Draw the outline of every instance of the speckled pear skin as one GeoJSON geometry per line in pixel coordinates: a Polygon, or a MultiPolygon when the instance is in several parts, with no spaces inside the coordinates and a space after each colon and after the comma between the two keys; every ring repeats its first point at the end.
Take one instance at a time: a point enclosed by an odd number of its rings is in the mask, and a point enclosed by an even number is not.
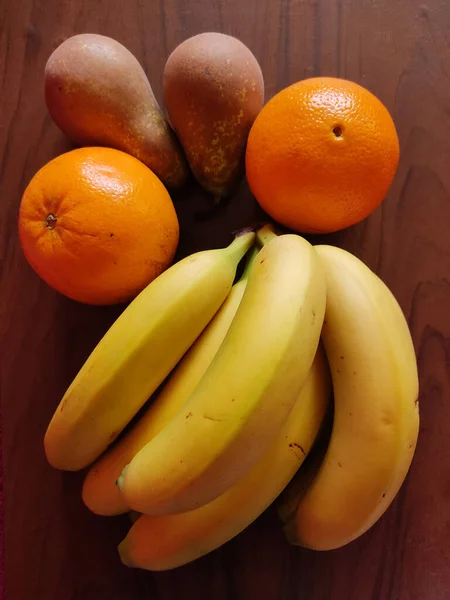
{"type": "Polygon", "coordinates": [[[179,187],[187,180],[189,171],[177,141],[157,102],[145,73],[138,61],[130,51],[118,42],[108,37],[96,34],[80,34],[66,39],[49,57],[45,70],[45,97],[50,114],[56,123],[70,139],[82,145],[100,145],[112,147],[129,153],[143,162],[169,187],[179,187]]]}
{"type": "Polygon", "coordinates": [[[264,81],[260,66],[251,51],[237,38],[209,31],[187,39],[176,48],[169,57],[165,67],[163,80],[164,102],[170,121],[182,145],[194,176],[205,189],[216,197],[225,197],[230,195],[243,173],[245,148],[250,129],[264,102],[264,81]]]}

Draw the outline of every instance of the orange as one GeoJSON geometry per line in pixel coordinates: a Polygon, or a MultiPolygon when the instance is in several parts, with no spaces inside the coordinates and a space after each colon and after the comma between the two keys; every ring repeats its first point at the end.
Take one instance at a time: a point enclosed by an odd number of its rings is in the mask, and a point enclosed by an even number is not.
{"type": "Polygon", "coordinates": [[[257,117],[250,131],[246,154],[246,174],[252,192],[263,209],[276,221],[299,232],[326,233],[342,229],[366,218],[383,200],[392,182],[399,161],[399,144],[395,126],[387,109],[371,92],[353,82],[335,78],[321,77],[303,80],[281,91],[267,103],[257,117]]]}
{"type": "Polygon", "coordinates": [[[107,148],[87,147],[68,152],[52,160],[37,172],[23,194],[19,216],[19,231],[22,248],[29,263],[42,279],[59,292],[77,301],[90,304],[103,305],[127,301],[135,296],[170,264],[176,251],[179,235],[179,226],[175,210],[168,192],[154,173],[137,159],[121,151],[107,148]]]}

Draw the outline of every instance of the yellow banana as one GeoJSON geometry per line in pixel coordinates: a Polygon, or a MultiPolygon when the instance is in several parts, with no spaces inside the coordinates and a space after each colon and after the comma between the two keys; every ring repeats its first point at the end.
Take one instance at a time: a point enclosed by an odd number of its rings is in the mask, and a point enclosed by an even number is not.
{"type": "Polygon", "coordinates": [[[147,514],[162,514],[184,512],[206,504],[221,495],[254,465],[268,447],[289,413],[304,384],[317,349],[324,315],[326,293],[324,277],[320,262],[311,245],[298,235],[287,234],[272,238],[258,254],[253,264],[243,298],[222,345],[204,376],[184,407],[166,427],[138,453],[124,470],[118,481],[126,502],[131,508],[147,514]]]}
{"type": "Polygon", "coordinates": [[[67,470],[78,470],[88,465],[100,455],[117,436],[170,372],[212,318],[230,291],[239,261],[255,240],[255,233],[246,233],[236,238],[228,248],[198,252],[176,263],[147,286],[123,312],[101,340],[85,363],[65,394],[50,423],[44,441],[47,458],[54,467],[67,470]]]}
{"type": "Polygon", "coordinates": [[[103,515],[114,515],[126,512],[128,508],[116,482],[122,470],[142,447],[159,433],[178,412],[194,390],[217,352],[234,317],[244,292],[251,263],[257,252],[255,248],[249,255],[246,266],[241,278],[233,287],[219,310],[203,332],[177,366],[157,398],[129,433],[95,463],[88,472],[84,482],[82,494],[84,503],[95,513],[103,515]]]}
{"type": "Polygon", "coordinates": [[[327,282],[327,306],[322,337],[330,365],[334,389],[335,409],[332,435],[324,460],[306,493],[300,496],[297,508],[285,525],[286,535],[292,543],[318,550],[332,549],[345,545],[368,530],[385,511],[397,493],[408,471],[415,449],[419,428],[417,364],[408,325],[397,302],[385,284],[361,261],[346,251],[329,246],[317,246],[316,251],[325,269],[327,282]]]}
{"type": "Polygon", "coordinates": [[[282,522],[286,522],[292,517],[296,510],[301,498],[304,496],[318,472],[325,456],[331,435],[333,420],[333,410],[329,410],[314,443],[314,445],[307,457],[300,470],[285,488],[279,498],[277,504],[277,512],[282,522]]]}
{"type": "Polygon", "coordinates": [[[279,433],[256,465],[233,486],[215,500],[195,510],[179,514],[155,516],[141,515],[119,547],[121,559],[126,565],[155,571],[171,569],[190,562],[222,545],[237,535],[260,515],[281,492],[299,468],[314,442],[329,403],[331,392],[331,379],[323,350],[320,346],[305,384],[292,410],[279,433]]]}

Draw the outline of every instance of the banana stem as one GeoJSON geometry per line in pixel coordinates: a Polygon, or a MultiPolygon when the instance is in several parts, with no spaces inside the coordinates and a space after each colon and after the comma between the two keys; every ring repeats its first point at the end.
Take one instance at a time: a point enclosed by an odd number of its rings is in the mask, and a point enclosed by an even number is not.
{"type": "Polygon", "coordinates": [[[269,242],[277,237],[277,235],[272,224],[266,224],[256,232],[257,241],[263,246],[269,242]]]}
{"type": "Polygon", "coordinates": [[[255,234],[254,231],[236,235],[232,243],[226,248],[227,252],[233,255],[240,255],[240,258],[242,258],[253,244],[255,239],[255,234]]]}
{"type": "Polygon", "coordinates": [[[259,251],[259,249],[255,246],[253,246],[247,255],[246,261],[245,264],[244,269],[240,278],[240,281],[247,279],[254,261],[259,251]]]}

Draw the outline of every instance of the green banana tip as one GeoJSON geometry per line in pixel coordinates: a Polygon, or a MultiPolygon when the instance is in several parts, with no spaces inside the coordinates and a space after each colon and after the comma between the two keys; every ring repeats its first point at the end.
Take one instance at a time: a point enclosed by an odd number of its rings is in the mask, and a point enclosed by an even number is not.
{"type": "Polygon", "coordinates": [[[269,242],[277,237],[278,237],[273,224],[271,223],[266,223],[256,230],[256,238],[258,243],[262,246],[266,245],[269,242]]]}
{"type": "Polygon", "coordinates": [[[247,226],[243,228],[231,231],[231,233],[235,238],[250,233],[255,233],[255,237],[257,231],[261,229],[265,226],[269,224],[269,222],[265,221],[255,221],[251,223],[247,226]]]}
{"type": "Polygon", "coordinates": [[[244,232],[242,231],[236,234],[233,240],[225,250],[225,253],[236,258],[239,260],[244,256],[254,243],[256,235],[254,231],[248,231],[244,232]]]}
{"type": "Polygon", "coordinates": [[[246,258],[244,266],[240,280],[244,280],[247,279],[253,264],[256,257],[259,252],[259,248],[254,245],[253,245],[248,252],[246,256],[246,258]]]}
{"type": "Polygon", "coordinates": [[[244,228],[232,231],[231,234],[236,238],[249,233],[255,233],[257,227],[253,225],[250,225],[244,228]]]}

